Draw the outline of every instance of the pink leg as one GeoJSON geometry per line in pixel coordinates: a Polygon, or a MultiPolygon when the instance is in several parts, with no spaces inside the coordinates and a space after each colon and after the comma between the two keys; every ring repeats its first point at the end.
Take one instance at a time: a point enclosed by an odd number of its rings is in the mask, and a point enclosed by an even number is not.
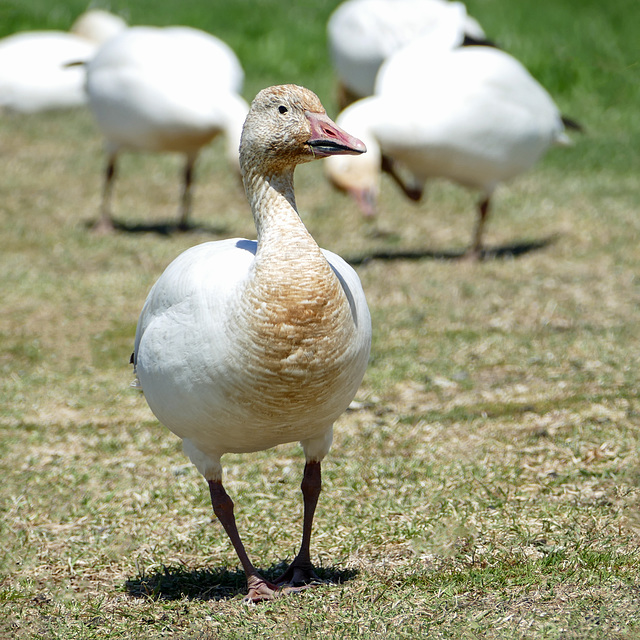
{"type": "Polygon", "coordinates": [[[194,165],[197,157],[189,155],[187,159],[184,170],[183,177],[183,187],[178,224],[178,229],[185,231],[189,228],[188,220],[192,205],[192,191],[194,172],[194,165]]]}
{"type": "Polygon", "coordinates": [[[404,180],[397,170],[395,162],[390,157],[383,155],[381,166],[382,170],[389,174],[407,197],[414,202],[419,202],[423,194],[423,187],[421,186],[406,184],[404,180]]]}
{"type": "Polygon", "coordinates": [[[310,544],[313,520],[318,500],[321,490],[321,462],[308,462],[305,466],[301,489],[303,494],[304,506],[303,532],[302,541],[298,554],[286,571],[274,582],[279,585],[287,585],[298,586],[321,581],[314,571],[310,556],[310,544]]]}
{"type": "Polygon", "coordinates": [[[478,217],[474,234],[474,238],[471,246],[466,252],[465,257],[477,260],[481,259],[482,255],[483,244],[482,240],[485,223],[488,216],[490,201],[490,197],[487,197],[478,204],[478,217]]]}
{"type": "Polygon", "coordinates": [[[244,601],[253,602],[272,599],[283,593],[278,591],[278,586],[267,581],[260,575],[250,561],[238,532],[235,519],[233,502],[226,492],[221,482],[208,481],[211,499],[214,512],[225,530],[238,556],[246,575],[248,587],[248,593],[244,601]]]}
{"type": "Polygon", "coordinates": [[[99,233],[106,233],[114,230],[113,220],[111,214],[111,199],[116,172],[116,160],[117,154],[109,154],[106,167],[102,198],[100,219],[93,225],[93,230],[99,233]]]}

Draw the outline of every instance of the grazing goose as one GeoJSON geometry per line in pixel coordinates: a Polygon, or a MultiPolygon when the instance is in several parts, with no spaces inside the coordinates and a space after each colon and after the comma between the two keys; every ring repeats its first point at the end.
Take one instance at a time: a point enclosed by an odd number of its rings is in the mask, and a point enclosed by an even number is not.
{"type": "Polygon", "coordinates": [[[240,134],[248,106],[239,94],[242,86],[244,75],[237,57],[225,43],[205,32],[187,27],[133,27],[107,42],[88,64],[86,88],[90,107],[106,140],[107,162],[100,219],[95,228],[103,231],[113,229],[110,202],[118,154],[123,150],[158,152],[176,152],[186,155],[184,181],[178,226],[186,229],[191,206],[191,195],[194,165],[201,149],[220,133],[226,134],[229,160],[237,169],[240,134]]]}
{"type": "Polygon", "coordinates": [[[339,115],[337,123],[360,137],[367,144],[368,152],[364,158],[331,158],[324,166],[333,185],[353,195],[365,215],[374,215],[383,153],[387,169],[410,198],[420,199],[426,179],[434,177],[446,178],[482,193],[478,208],[478,220],[472,243],[466,254],[470,257],[481,257],[482,237],[492,195],[497,185],[531,168],[552,145],[569,143],[559,111],[550,96],[517,60],[501,50],[487,47],[466,47],[439,54],[434,64],[418,63],[421,41],[416,41],[389,59],[379,71],[375,95],[354,103],[339,115]],[[398,164],[413,177],[410,185],[399,175],[398,164]]]}
{"type": "Polygon", "coordinates": [[[460,46],[469,41],[485,42],[485,35],[478,22],[469,16],[463,3],[444,0],[348,0],[337,7],[330,17],[327,26],[327,32],[330,55],[339,80],[339,101],[341,109],[357,99],[373,94],[376,75],[381,64],[392,54],[416,38],[422,36],[428,37],[434,44],[445,50],[460,46]]]}
{"type": "Polygon", "coordinates": [[[355,271],[337,255],[319,248],[297,215],[293,187],[295,165],[334,154],[359,154],[365,151],[363,143],[337,127],[327,116],[318,98],[310,91],[292,84],[264,89],[253,101],[241,136],[240,161],[245,188],[257,229],[257,241],[230,239],[196,245],[171,263],[149,293],[138,323],[132,360],[139,385],[156,417],[183,440],[184,450],[208,482],[213,509],[233,544],[247,577],[249,602],[269,599],[315,580],[309,549],[313,516],[321,486],[320,463],[331,447],[333,423],[350,403],[364,375],[370,348],[371,332],[370,317],[361,284],[355,271]],[[264,579],[251,563],[237,532],[232,502],[222,485],[221,455],[228,452],[242,453],[262,450],[293,441],[301,441],[306,460],[302,485],[304,512],[302,544],[289,569],[273,584],[264,579]]]}
{"type": "Polygon", "coordinates": [[[117,32],[126,28],[126,23],[119,17],[104,11],[91,10],[79,17],[71,28],[71,32],[57,31],[37,31],[16,33],[0,40],[0,108],[22,113],[32,113],[83,106],[87,101],[84,89],[85,73],[80,67],[67,67],[70,63],[86,62],[93,56],[100,45],[117,32]]]}

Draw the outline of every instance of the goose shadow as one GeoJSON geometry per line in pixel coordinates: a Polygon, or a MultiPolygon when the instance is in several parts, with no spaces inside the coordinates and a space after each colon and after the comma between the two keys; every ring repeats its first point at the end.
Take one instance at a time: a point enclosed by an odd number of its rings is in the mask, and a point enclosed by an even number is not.
{"type": "MultiPolygon", "coordinates": [[[[211,569],[194,569],[181,565],[175,566],[163,566],[152,572],[127,579],[124,584],[126,592],[133,598],[151,598],[155,600],[175,600],[185,598],[190,600],[217,601],[227,600],[246,595],[246,576],[243,570],[211,569]]],[[[339,569],[335,567],[316,567],[315,570],[322,583],[328,585],[338,585],[350,581],[359,573],[355,569],[339,569]]],[[[288,563],[281,562],[263,570],[258,569],[259,573],[268,580],[273,581],[287,569],[288,563]]]]}
{"type": "MultiPolygon", "coordinates": [[[[132,234],[154,233],[161,236],[168,237],[179,234],[192,233],[197,234],[204,233],[212,235],[222,235],[228,233],[228,228],[221,225],[217,226],[191,222],[187,222],[186,225],[181,225],[175,221],[143,222],[135,222],[113,219],[113,228],[116,232],[132,234]]],[[[90,230],[94,228],[96,221],[87,221],[84,226],[90,230]]]]}
{"type": "MultiPolygon", "coordinates": [[[[353,256],[345,256],[345,260],[352,265],[363,265],[373,260],[383,260],[387,261],[400,260],[420,260],[424,259],[458,261],[466,259],[466,250],[433,250],[426,248],[411,250],[385,250],[373,251],[353,256]]],[[[532,252],[539,251],[555,243],[558,238],[557,233],[540,239],[516,242],[499,246],[484,248],[481,253],[480,262],[492,259],[510,259],[517,258],[532,252]]]]}

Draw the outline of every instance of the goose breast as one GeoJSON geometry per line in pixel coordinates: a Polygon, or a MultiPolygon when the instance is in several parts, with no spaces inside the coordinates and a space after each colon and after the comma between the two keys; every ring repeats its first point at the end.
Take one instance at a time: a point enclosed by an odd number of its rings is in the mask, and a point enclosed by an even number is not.
{"type": "MultiPolygon", "coordinates": [[[[289,317],[292,312],[268,309],[261,304],[250,305],[251,316],[228,313],[237,305],[250,276],[257,247],[256,241],[230,239],[198,245],[185,252],[170,265],[151,290],[140,317],[135,348],[137,355],[137,374],[148,401],[161,422],[171,425],[178,436],[200,443],[200,448],[213,455],[261,450],[321,433],[347,408],[358,387],[368,356],[367,344],[370,319],[357,274],[342,258],[327,250],[323,251],[348,301],[350,320],[358,330],[347,348],[332,344],[329,336],[318,346],[316,337],[300,336],[299,321],[289,317]],[[277,322],[277,335],[272,333],[277,322]]],[[[326,301],[315,299],[308,288],[302,295],[311,324],[314,306],[326,306],[326,301]]],[[[289,290],[289,300],[297,293],[289,290]]]]}

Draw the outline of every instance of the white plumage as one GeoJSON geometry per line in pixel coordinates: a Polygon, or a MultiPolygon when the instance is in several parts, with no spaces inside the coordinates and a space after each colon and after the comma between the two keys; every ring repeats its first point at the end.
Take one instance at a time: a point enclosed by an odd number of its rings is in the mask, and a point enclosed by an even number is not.
{"type": "Polygon", "coordinates": [[[17,33],[0,40],[0,108],[23,113],[31,113],[82,106],[86,104],[86,96],[84,91],[85,73],[80,66],[66,67],[71,63],[86,62],[93,56],[100,45],[118,32],[126,28],[126,23],[119,17],[104,11],[91,10],[78,18],[69,32],[57,31],[38,31],[17,33]]]}
{"type": "Polygon", "coordinates": [[[331,58],[345,96],[342,101],[342,107],[354,99],[365,97],[373,93],[377,73],[384,60],[418,37],[427,37],[434,45],[446,50],[462,45],[466,35],[481,40],[486,36],[477,21],[469,16],[463,3],[444,0],[349,0],[339,5],[330,17],[327,27],[328,42],[331,58]]]}
{"type": "Polygon", "coordinates": [[[92,9],[83,13],[75,20],[70,29],[70,32],[99,44],[103,44],[127,28],[127,24],[121,17],[101,9],[92,9]]]}
{"type": "Polygon", "coordinates": [[[365,147],[330,121],[316,96],[304,88],[290,85],[263,90],[253,102],[242,134],[241,153],[243,180],[258,232],[258,240],[232,239],[201,244],[186,251],[169,266],[151,290],[138,322],[133,360],[138,381],[155,416],[183,440],[186,453],[208,481],[214,510],[234,545],[247,576],[250,601],[275,597],[278,586],[305,583],[314,578],[309,552],[311,523],[320,488],[320,463],[331,447],[334,420],[350,405],[364,374],[370,349],[371,325],[365,297],[356,272],[335,254],[319,249],[297,214],[293,192],[294,165],[331,154],[362,153],[365,147]],[[302,487],[305,505],[302,549],[287,572],[274,584],[267,583],[255,570],[242,546],[232,514],[232,503],[222,487],[221,455],[228,452],[250,452],[300,440],[307,460],[302,487]]]}
{"type": "Polygon", "coordinates": [[[379,71],[375,95],[355,103],[340,114],[336,122],[363,138],[370,152],[364,158],[333,158],[327,161],[326,168],[331,181],[357,198],[365,214],[374,214],[382,155],[386,158],[386,167],[411,198],[419,199],[426,179],[436,177],[446,178],[481,192],[478,222],[470,253],[478,257],[482,248],[482,235],[491,196],[498,185],[531,168],[553,144],[568,144],[561,115],[548,93],[517,60],[505,52],[489,47],[466,47],[434,54],[429,43],[419,39],[391,57],[379,71]],[[413,178],[407,186],[396,170],[397,164],[407,170],[413,178]]]}
{"type": "Polygon", "coordinates": [[[225,43],[205,32],[187,27],[132,27],[108,42],[87,65],[87,89],[90,107],[105,138],[108,159],[101,218],[98,226],[102,229],[112,228],[110,200],[117,155],[122,151],[177,152],[186,155],[183,193],[179,221],[181,227],[186,227],[191,205],[191,190],[193,166],[201,149],[220,133],[226,135],[229,161],[238,168],[238,149],[242,124],[249,107],[240,96],[244,75],[237,57],[225,43]]]}

